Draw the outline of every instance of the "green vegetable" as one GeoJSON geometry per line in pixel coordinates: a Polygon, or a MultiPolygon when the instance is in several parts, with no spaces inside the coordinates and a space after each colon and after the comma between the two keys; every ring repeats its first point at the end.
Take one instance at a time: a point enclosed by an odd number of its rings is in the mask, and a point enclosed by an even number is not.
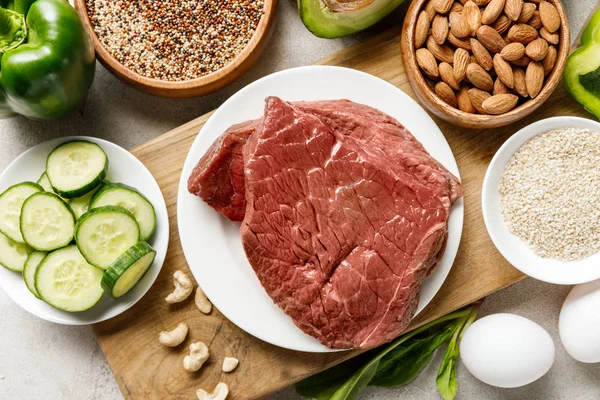
{"type": "Polygon", "coordinates": [[[314,35],[324,38],[336,38],[355,33],[365,29],[377,22],[387,15],[401,4],[404,0],[375,0],[367,1],[355,0],[351,1],[329,0],[298,0],[298,9],[302,20],[305,25],[314,35]]]}
{"type": "Polygon", "coordinates": [[[591,113],[600,119],[600,9],[593,16],[583,32],[581,40],[581,47],[570,55],[566,65],[563,77],[564,77],[565,85],[570,94],[591,113]]]}
{"type": "Polygon", "coordinates": [[[353,400],[367,386],[382,386],[389,387],[403,385],[413,380],[423,369],[431,359],[436,349],[450,339],[450,343],[439,371],[437,381],[438,389],[445,400],[453,399],[457,389],[455,370],[459,353],[458,346],[462,333],[474,321],[481,303],[473,305],[449,314],[401,336],[390,343],[364,353],[354,358],[302,381],[296,385],[296,390],[301,396],[324,400],[353,400]]]}
{"type": "Polygon", "coordinates": [[[73,111],[86,97],[95,73],[95,58],[93,46],[76,11],[64,0],[0,0],[0,118],[5,118],[20,114],[33,119],[54,119],[63,117],[73,111]]]}

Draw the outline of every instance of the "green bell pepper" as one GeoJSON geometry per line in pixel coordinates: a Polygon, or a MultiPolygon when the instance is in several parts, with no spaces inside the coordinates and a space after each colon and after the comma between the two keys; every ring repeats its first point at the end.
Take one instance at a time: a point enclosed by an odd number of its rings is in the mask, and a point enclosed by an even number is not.
{"type": "Polygon", "coordinates": [[[570,94],[591,113],[600,119],[600,9],[592,17],[582,34],[581,41],[581,47],[570,55],[566,65],[563,77],[564,77],[565,85],[570,94]]]}
{"type": "Polygon", "coordinates": [[[0,118],[5,118],[20,114],[33,119],[55,119],[63,117],[78,107],[86,97],[93,80],[95,71],[95,53],[91,42],[76,11],[64,0],[0,0],[0,118]]]}

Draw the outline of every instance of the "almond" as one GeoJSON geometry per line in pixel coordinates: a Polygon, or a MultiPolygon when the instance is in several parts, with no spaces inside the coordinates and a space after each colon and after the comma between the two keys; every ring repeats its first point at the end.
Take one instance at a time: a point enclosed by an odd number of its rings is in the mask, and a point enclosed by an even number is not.
{"type": "Polygon", "coordinates": [[[489,71],[493,66],[493,61],[491,56],[489,52],[477,39],[471,38],[471,46],[473,54],[476,59],[478,64],[482,66],[484,69],[489,71]]]}
{"type": "Polygon", "coordinates": [[[493,81],[491,77],[480,65],[475,63],[468,64],[466,75],[468,79],[474,86],[478,88],[489,92],[493,90],[493,81]]]}
{"type": "Polygon", "coordinates": [[[515,42],[509,44],[503,48],[500,54],[504,60],[509,61],[514,61],[520,59],[525,53],[525,46],[521,43],[515,42]]]}
{"type": "Polygon", "coordinates": [[[431,21],[432,21],[436,14],[434,7],[435,4],[434,1],[428,1],[425,6],[424,9],[428,16],[428,20],[431,21]]]}
{"type": "Polygon", "coordinates": [[[557,56],[557,51],[555,47],[553,46],[549,46],[547,55],[542,62],[543,68],[544,66],[544,75],[547,76],[553,69],[556,62],[557,56]]]}
{"type": "Polygon", "coordinates": [[[539,7],[540,17],[543,25],[549,32],[553,33],[557,31],[560,27],[561,23],[560,16],[555,6],[547,1],[540,1],[539,7]]]}
{"type": "Polygon", "coordinates": [[[544,81],[544,69],[542,64],[538,62],[533,61],[529,63],[529,64],[526,70],[525,78],[525,82],[528,94],[531,98],[535,98],[539,93],[543,85],[544,81]]]}
{"type": "Polygon", "coordinates": [[[441,14],[444,14],[448,13],[454,2],[454,0],[431,0],[432,3],[434,3],[433,7],[435,11],[441,14]]]}
{"type": "Polygon", "coordinates": [[[455,12],[462,12],[463,6],[462,4],[458,2],[454,2],[450,10],[450,13],[455,12]]]}
{"type": "Polygon", "coordinates": [[[444,82],[437,82],[434,89],[436,94],[445,102],[451,106],[457,108],[457,101],[456,96],[454,92],[450,86],[444,82]]]}
{"type": "Polygon", "coordinates": [[[528,95],[527,89],[526,86],[526,75],[524,70],[520,68],[515,68],[513,69],[514,81],[514,91],[522,97],[527,97],[528,95]]]}
{"type": "Polygon", "coordinates": [[[431,77],[439,77],[439,71],[437,63],[435,58],[430,51],[424,48],[416,49],[416,57],[417,63],[424,73],[431,77]]]}
{"type": "Polygon", "coordinates": [[[454,54],[454,62],[453,66],[454,78],[459,82],[463,80],[466,74],[467,67],[470,62],[470,56],[467,50],[461,48],[457,48],[454,54]]]}
{"type": "Polygon", "coordinates": [[[534,11],[533,15],[529,20],[527,23],[528,25],[537,30],[539,30],[543,25],[541,20],[539,11],[535,10],[537,11],[534,11]]]}
{"type": "Polygon", "coordinates": [[[495,29],[491,27],[486,25],[482,25],[477,32],[477,39],[490,51],[496,53],[500,52],[504,47],[506,43],[499,33],[495,29]]]}
{"type": "Polygon", "coordinates": [[[555,45],[559,43],[559,35],[557,32],[553,33],[551,33],[544,27],[542,27],[539,31],[540,36],[544,39],[550,44],[554,44],[555,45]]]}
{"type": "Polygon", "coordinates": [[[430,25],[430,21],[426,11],[421,11],[417,20],[415,27],[415,47],[418,48],[422,47],[426,40],[428,35],[430,25]]]}
{"type": "Polygon", "coordinates": [[[528,66],[531,61],[531,59],[527,56],[526,55],[516,60],[512,61],[512,65],[513,64],[517,66],[524,67],[528,66]]]}
{"type": "Polygon", "coordinates": [[[462,111],[464,112],[471,113],[475,113],[475,109],[471,103],[470,98],[469,100],[468,87],[463,85],[456,95],[458,108],[462,111]]]}
{"type": "Polygon", "coordinates": [[[534,28],[529,25],[525,24],[516,24],[511,27],[508,32],[508,38],[510,42],[519,42],[525,44],[527,44],[538,38],[538,32],[534,28]]]}
{"type": "Polygon", "coordinates": [[[488,5],[491,1],[492,0],[474,0],[475,4],[480,7],[488,5]]]}
{"type": "Polygon", "coordinates": [[[454,75],[454,69],[449,63],[443,62],[438,65],[439,72],[441,79],[453,89],[458,90],[460,89],[460,85],[454,75]]]}
{"type": "Polygon", "coordinates": [[[511,93],[510,89],[498,78],[497,77],[494,83],[493,92],[492,90],[493,95],[502,94],[506,94],[511,93]]]}
{"type": "Polygon", "coordinates": [[[482,114],[486,114],[486,112],[483,108],[482,105],[485,100],[492,96],[488,92],[475,88],[473,88],[468,90],[469,99],[472,105],[478,112],[482,114]]]}
{"type": "Polygon", "coordinates": [[[538,38],[527,45],[526,49],[526,53],[528,57],[535,61],[540,61],[544,59],[547,55],[549,46],[547,41],[542,38],[538,38]]]}
{"type": "Polygon", "coordinates": [[[440,61],[444,61],[449,63],[453,63],[454,51],[450,47],[445,44],[441,45],[437,44],[434,39],[430,35],[426,42],[426,46],[433,56],[440,61]]]}
{"type": "Polygon", "coordinates": [[[492,0],[487,6],[482,13],[482,16],[481,20],[483,24],[488,25],[494,22],[500,15],[504,9],[506,0],[492,0]]]}
{"type": "Polygon", "coordinates": [[[508,87],[512,89],[514,86],[514,78],[512,68],[508,62],[502,58],[500,54],[496,54],[493,59],[494,69],[499,79],[508,87]]]}
{"type": "Polygon", "coordinates": [[[455,37],[451,31],[448,36],[448,42],[455,46],[455,47],[471,51],[470,39],[466,38],[459,38],[455,37]]]}
{"type": "Polygon", "coordinates": [[[513,21],[517,21],[520,16],[522,10],[523,4],[523,0],[506,0],[506,3],[504,9],[504,13],[507,17],[513,21]]]}
{"type": "Polygon", "coordinates": [[[462,15],[470,29],[471,36],[474,36],[481,25],[482,24],[481,19],[481,12],[479,8],[473,1],[470,0],[465,3],[463,8],[462,15]]]}
{"type": "Polygon", "coordinates": [[[501,15],[494,23],[492,26],[500,35],[503,35],[510,27],[512,23],[512,22],[507,16],[503,15],[501,15]]]}
{"type": "Polygon", "coordinates": [[[467,24],[461,13],[457,12],[451,12],[449,16],[450,28],[451,32],[458,38],[464,38],[470,35],[470,28],[467,24]]]}
{"type": "Polygon", "coordinates": [[[496,115],[503,114],[513,109],[516,105],[518,101],[518,96],[511,94],[498,94],[490,97],[483,101],[482,108],[489,114],[496,115]]]}
{"type": "Polygon", "coordinates": [[[448,35],[449,29],[449,25],[447,16],[437,14],[433,19],[432,26],[431,35],[437,44],[442,45],[446,40],[448,35]]]}
{"type": "Polygon", "coordinates": [[[535,10],[536,12],[536,8],[535,4],[529,3],[524,3],[522,7],[521,12],[517,20],[517,22],[522,23],[526,23],[533,17],[535,10]]]}

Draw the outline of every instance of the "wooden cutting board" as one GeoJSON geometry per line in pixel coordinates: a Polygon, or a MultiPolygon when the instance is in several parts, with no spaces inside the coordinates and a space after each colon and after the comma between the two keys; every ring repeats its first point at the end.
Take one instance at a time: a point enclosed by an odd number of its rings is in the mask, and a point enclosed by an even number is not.
{"type": "MultiPolygon", "coordinates": [[[[98,341],[126,399],[193,399],[198,388],[210,390],[221,380],[230,385],[230,399],[254,399],[264,397],[356,354],[352,352],[321,354],[301,353],[282,349],[260,341],[240,330],[215,309],[209,317],[201,314],[194,305],[192,297],[178,305],[169,305],[163,299],[173,290],[172,274],[179,269],[191,274],[183,254],[178,235],[176,211],[177,192],[181,169],[193,140],[212,113],[208,113],[131,151],[148,167],[160,185],[168,207],[171,233],[169,249],[162,271],[153,287],[139,303],[120,316],[93,326],[98,341]],[[181,365],[190,342],[202,341],[210,347],[211,357],[198,373],[187,373],[181,365]],[[181,322],[189,324],[190,334],[179,348],[170,349],[158,344],[159,331],[171,329],[181,322]],[[222,359],[228,355],[240,359],[240,366],[231,374],[221,373],[222,359]]],[[[428,306],[412,323],[413,328],[502,289],[524,278],[522,274],[509,265],[494,247],[486,231],[481,212],[481,186],[486,169],[494,153],[509,136],[520,128],[537,120],[558,115],[590,116],[569,96],[561,85],[541,109],[525,120],[507,127],[490,130],[469,130],[455,127],[435,118],[456,156],[465,190],[465,221],[461,245],[453,267],[443,287],[428,306]]],[[[317,64],[342,66],[367,72],[388,81],[414,97],[405,75],[400,56],[400,28],[396,28],[364,42],[343,50],[323,60],[317,64]]]]}

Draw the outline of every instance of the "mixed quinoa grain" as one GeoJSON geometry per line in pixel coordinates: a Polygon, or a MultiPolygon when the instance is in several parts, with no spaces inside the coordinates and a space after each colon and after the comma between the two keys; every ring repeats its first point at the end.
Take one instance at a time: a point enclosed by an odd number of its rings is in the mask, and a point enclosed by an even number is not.
{"type": "Polygon", "coordinates": [[[122,64],[129,69],[141,75],[151,78],[172,81],[180,81],[194,79],[218,70],[232,61],[248,44],[256,29],[263,13],[263,0],[86,0],[88,15],[98,37],[106,49],[122,64]]]}
{"type": "Polygon", "coordinates": [[[536,136],[523,145],[514,155],[507,165],[500,184],[501,208],[504,219],[510,231],[518,237],[528,243],[539,256],[567,261],[579,260],[600,252],[600,133],[578,128],[562,128],[536,136]]]}

